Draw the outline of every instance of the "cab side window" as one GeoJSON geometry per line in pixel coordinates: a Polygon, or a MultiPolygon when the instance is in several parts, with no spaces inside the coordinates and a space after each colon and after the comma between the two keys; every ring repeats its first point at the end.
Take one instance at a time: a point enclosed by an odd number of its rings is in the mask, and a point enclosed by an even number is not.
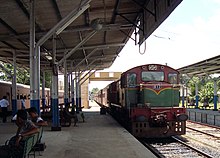
{"type": "Polygon", "coordinates": [[[135,87],[137,83],[137,78],[135,73],[131,73],[127,74],[127,86],[130,87],[135,87]]]}
{"type": "Polygon", "coordinates": [[[168,76],[168,82],[172,84],[177,84],[177,74],[175,73],[169,73],[168,76]]]}

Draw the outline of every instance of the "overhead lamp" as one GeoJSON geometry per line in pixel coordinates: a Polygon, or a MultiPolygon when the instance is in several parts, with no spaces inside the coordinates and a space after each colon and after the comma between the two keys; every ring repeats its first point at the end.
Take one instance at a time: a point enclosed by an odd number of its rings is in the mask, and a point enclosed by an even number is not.
{"type": "Polygon", "coordinates": [[[77,10],[74,10],[74,12],[78,12],[76,14],[72,15],[73,14],[72,12],[69,14],[63,19],[62,18],[62,23],[64,23],[61,27],[56,30],[56,35],[58,35],[67,27],[77,18],[87,9],[91,6],[88,4],[86,4],[86,5],[82,7],[77,10]]]}
{"type": "Polygon", "coordinates": [[[52,57],[49,55],[44,56],[49,60],[52,60],[52,57]]]}
{"type": "Polygon", "coordinates": [[[98,18],[97,18],[93,20],[92,19],[91,26],[92,28],[97,31],[102,29],[103,25],[102,22],[103,24],[102,19],[98,18]]]}

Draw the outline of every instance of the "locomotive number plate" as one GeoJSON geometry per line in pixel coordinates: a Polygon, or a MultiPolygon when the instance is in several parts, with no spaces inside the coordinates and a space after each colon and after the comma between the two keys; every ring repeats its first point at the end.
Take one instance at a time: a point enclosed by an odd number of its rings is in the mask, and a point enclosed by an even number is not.
{"type": "Polygon", "coordinates": [[[148,68],[150,70],[157,70],[157,65],[149,65],[148,68]]]}
{"type": "Polygon", "coordinates": [[[161,89],[161,85],[160,84],[156,84],[155,86],[154,84],[154,89],[157,90],[161,89]]]}

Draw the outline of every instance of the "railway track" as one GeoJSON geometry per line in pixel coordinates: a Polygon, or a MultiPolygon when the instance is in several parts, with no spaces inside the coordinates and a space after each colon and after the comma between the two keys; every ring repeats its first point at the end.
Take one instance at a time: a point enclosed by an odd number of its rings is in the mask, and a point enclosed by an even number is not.
{"type": "Polygon", "coordinates": [[[219,152],[220,144],[220,129],[217,127],[203,124],[194,122],[191,122],[187,121],[186,132],[186,134],[182,136],[181,137],[186,140],[187,140],[189,144],[193,144],[193,146],[197,146],[200,150],[202,150],[216,158],[219,158],[220,156],[220,150],[219,152]]]}
{"type": "Polygon", "coordinates": [[[165,139],[161,142],[154,142],[142,141],[143,144],[150,150],[159,158],[180,158],[190,158],[188,157],[197,158],[212,158],[214,157],[190,145],[175,137],[172,137],[170,138],[165,139]]]}
{"type": "Polygon", "coordinates": [[[203,134],[207,135],[211,137],[213,137],[217,139],[220,139],[220,128],[218,127],[207,125],[199,123],[191,122],[187,121],[187,124],[186,128],[197,132],[203,134]]]}
{"type": "Polygon", "coordinates": [[[187,123],[187,129],[185,137],[190,138],[188,139],[193,139],[198,142],[207,146],[211,147],[213,149],[219,149],[220,147],[220,129],[213,127],[208,126],[195,123],[187,123]]]}

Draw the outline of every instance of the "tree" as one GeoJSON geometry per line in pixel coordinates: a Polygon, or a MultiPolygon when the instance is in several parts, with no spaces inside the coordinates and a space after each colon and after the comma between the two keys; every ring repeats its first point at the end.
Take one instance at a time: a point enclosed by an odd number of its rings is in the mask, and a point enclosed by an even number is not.
{"type": "MultiPolygon", "coordinates": [[[[209,103],[213,101],[214,91],[214,84],[213,79],[215,78],[211,79],[209,78],[211,77],[206,76],[204,77],[194,77],[189,81],[187,86],[188,86],[191,92],[190,96],[191,100],[193,98],[195,98],[195,86],[196,82],[198,85],[198,89],[199,99],[201,102],[205,102],[203,101],[208,100],[209,103]]],[[[220,84],[220,81],[218,81],[217,83],[218,87],[217,85],[218,88],[220,84]]]]}
{"type": "Polygon", "coordinates": [[[94,94],[98,93],[99,89],[97,88],[93,88],[91,92],[93,94],[94,94]]]}
{"type": "MultiPolygon", "coordinates": [[[[29,70],[28,70],[24,68],[17,68],[16,73],[17,84],[18,83],[24,84],[26,85],[30,85],[30,74],[29,70]]],[[[0,80],[6,81],[10,81],[11,83],[12,79],[12,76],[11,76],[13,73],[13,65],[12,65],[8,63],[4,63],[2,62],[0,63],[4,68],[0,74],[0,80]]],[[[45,87],[50,87],[51,74],[49,72],[45,72],[45,87]]],[[[42,74],[41,76],[41,86],[42,84],[42,74]]]]}
{"type": "Polygon", "coordinates": [[[91,101],[92,100],[93,100],[95,94],[97,94],[99,90],[98,88],[93,88],[91,92],[90,93],[90,97],[89,95],[91,101]]]}
{"type": "Polygon", "coordinates": [[[212,102],[213,101],[214,91],[214,85],[212,81],[207,81],[209,82],[205,83],[206,84],[202,86],[199,92],[200,101],[203,102],[206,100],[209,102],[212,102]]]}

